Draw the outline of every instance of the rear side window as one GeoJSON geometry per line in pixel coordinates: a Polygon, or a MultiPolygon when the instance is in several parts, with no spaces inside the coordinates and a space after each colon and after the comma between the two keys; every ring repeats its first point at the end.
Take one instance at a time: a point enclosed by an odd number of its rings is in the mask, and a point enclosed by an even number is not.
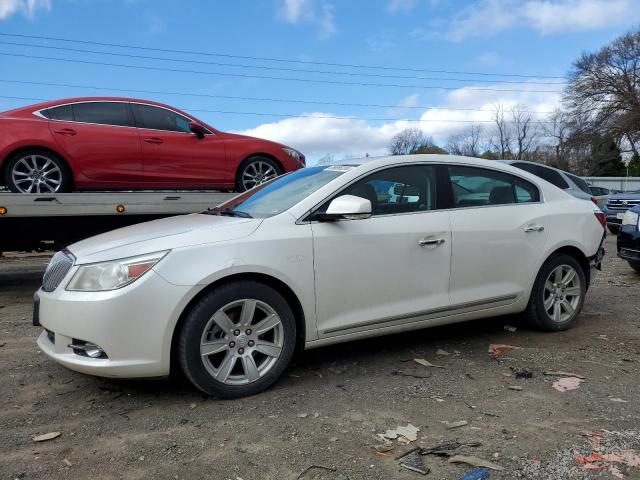
{"type": "Polygon", "coordinates": [[[512,164],[513,166],[529,172],[545,180],[562,189],[568,189],[569,185],[557,171],[543,166],[526,163],[517,162],[512,164]]]}
{"type": "Polygon", "coordinates": [[[567,173],[566,174],[575,185],[582,191],[587,194],[592,195],[592,193],[591,189],[587,183],[582,179],[574,175],[567,173]]]}
{"type": "Polygon", "coordinates": [[[183,116],[161,107],[139,104],[133,104],[134,111],[136,112],[136,119],[139,127],[149,129],[180,132],[187,133],[192,133],[189,126],[190,120],[183,116]]]}
{"type": "Polygon", "coordinates": [[[71,105],[62,105],[64,106],[54,107],[42,111],[41,113],[48,118],[53,120],[68,121],[73,121],[73,111],[71,105]]]}
{"type": "Polygon", "coordinates": [[[129,104],[124,102],[89,102],[85,103],[78,103],[72,105],[75,122],[79,122],[106,125],[134,127],[134,123],[130,109],[129,104]]]}
{"type": "Polygon", "coordinates": [[[537,187],[523,179],[501,172],[476,167],[456,166],[449,166],[448,170],[453,194],[454,207],[459,208],[532,202],[537,202],[540,198],[537,187]]]}

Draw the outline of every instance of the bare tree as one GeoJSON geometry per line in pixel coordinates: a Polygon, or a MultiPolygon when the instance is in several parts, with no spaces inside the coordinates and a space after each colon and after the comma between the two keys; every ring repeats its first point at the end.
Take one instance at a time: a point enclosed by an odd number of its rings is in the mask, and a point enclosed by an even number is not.
{"type": "Polygon", "coordinates": [[[388,148],[391,155],[404,155],[416,153],[417,151],[432,147],[436,147],[432,137],[426,135],[422,130],[415,128],[412,129],[406,129],[394,135],[388,148]]]}
{"type": "Polygon", "coordinates": [[[537,136],[536,125],[533,121],[531,113],[526,105],[518,105],[510,110],[511,116],[513,132],[515,143],[514,153],[516,159],[523,159],[533,146],[537,136]]]}
{"type": "Polygon", "coordinates": [[[455,135],[449,137],[447,144],[447,149],[451,154],[456,155],[479,157],[482,153],[482,142],[483,130],[481,125],[472,124],[469,128],[455,135]]]}
{"type": "Polygon", "coordinates": [[[500,159],[504,159],[510,156],[511,142],[511,135],[509,123],[507,119],[504,105],[495,103],[492,115],[492,119],[495,125],[494,124],[495,135],[492,136],[493,140],[493,145],[497,152],[500,159]]]}

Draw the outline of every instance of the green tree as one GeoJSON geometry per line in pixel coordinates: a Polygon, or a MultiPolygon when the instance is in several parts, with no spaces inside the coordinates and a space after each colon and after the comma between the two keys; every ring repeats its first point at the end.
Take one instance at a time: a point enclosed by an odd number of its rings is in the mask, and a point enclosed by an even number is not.
{"type": "Polygon", "coordinates": [[[591,153],[591,174],[594,176],[624,176],[626,173],[626,167],[622,161],[621,152],[615,141],[611,137],[597,136],[592,140],[591,153]]]}
{"type": "Polygon", "coordinates": [[[448,155],[448,151],[442,148],[435,145],[431,146],[426,146],[420,147],[411,152],[413,154],[439,154],[448,155]]]}
{"type": "Polygon", "coordinates": [[[633,156],[628,166],[628,168],[629,176],[640,176],[640,156],[633,156]]]}

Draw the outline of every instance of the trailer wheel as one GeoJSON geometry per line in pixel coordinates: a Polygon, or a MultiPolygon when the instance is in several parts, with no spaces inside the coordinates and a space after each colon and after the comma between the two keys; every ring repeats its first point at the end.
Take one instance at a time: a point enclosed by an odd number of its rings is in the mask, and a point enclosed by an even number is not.
{"type": "Polygon", "coordinates": [[[15,193],[60,193],[71,192],[73,188],[72,175],[68,166],[58,155],[46,150],[33,149],[20,152],[9,159],[5,172],[5,181],[8,188],[15,193]]]}

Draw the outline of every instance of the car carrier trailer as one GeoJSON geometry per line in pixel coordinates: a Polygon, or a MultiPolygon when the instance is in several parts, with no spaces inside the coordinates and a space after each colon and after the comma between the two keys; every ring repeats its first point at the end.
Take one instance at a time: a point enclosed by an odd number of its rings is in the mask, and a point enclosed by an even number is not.
{"type": "Polygon", "coordinates": [[[236,195],[232,193],[210,192],[101,192],[86,193],[82,192],[59,194],[19,194],[0,192],[0,252],[13,251],[57,250],[82,239],[121,227],[169,216],[198,212],[217,206],[236,195]]]}

